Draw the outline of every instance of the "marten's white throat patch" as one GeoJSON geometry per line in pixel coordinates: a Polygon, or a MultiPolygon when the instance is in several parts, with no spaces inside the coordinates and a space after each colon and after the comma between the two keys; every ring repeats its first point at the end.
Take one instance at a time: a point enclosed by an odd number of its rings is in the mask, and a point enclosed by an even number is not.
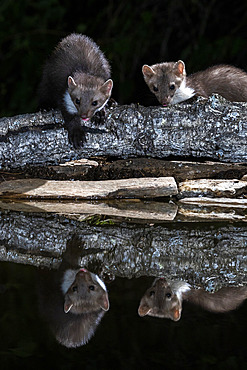
{"type": "MultiPolygon", "coordinates": [[[[77,273],[81,270],[83,271],[83,269],[75,270],[71,269],[69,269],[65,271],[62,282],[61,287],[63,293],[65,294],[73,283],[75,279],[77,273]]],[[[91,273],[90,273],[92,278],[98,283],[105,292],[107,292],[107,289],[105,283],[101,280],[97,274],[91,273]]],[[[86,273],[86,271],[88,270],[84,269],[86,273]]]]}
{"type": "Polygon", "coordinates": [[[100,286],[101,286],[104,291],[107,291],[106,287],[104,283],[98,276],[99,275],[94,274],[96,279],[96,280],[100,286]]]}
{"type": "Polygon", "coordinates": [[[64,100],[67,112],[71,114],[77,114],[78,112],[78,111],[73,102],[67,89],[64,95],[64,100]]]}
{"type": "Polygon", "coordinates": [[[175,292],[179,299],[180,301],[182,298],[182,294],[192,289],[191,288],[191,287],[189,283],[185,282],[181,282],[183,281],[179,282],[178,283],[178,288],[175,292]]]}
{"type": "Polygon", "coordinates": [[[180,86],[176,91],[170,103],[172,104],[176,104],[186,100],[189,99],[195,95],[195,93],[194,89],[186,86],[186,80],[183,80],[180,86]]]}

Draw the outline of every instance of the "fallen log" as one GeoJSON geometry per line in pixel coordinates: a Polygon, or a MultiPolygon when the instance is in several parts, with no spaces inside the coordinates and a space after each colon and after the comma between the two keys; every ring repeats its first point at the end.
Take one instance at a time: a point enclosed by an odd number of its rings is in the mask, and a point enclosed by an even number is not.
{"type": "Polygon", "coordinates": [[[57,165],[29,166],[18,170],[4,171],[0,171],[0,182],[10,180],[22,178],[39,178],[53,180],[109,180],[148,177],[174,177],[178,183],[190,179],[210,178],[217,179],[240,179],[244,180],[244,176],[247,172],[247,163],[228,163],[208,161],[199,162],[185,161],[172,161],[143,157],[141,158],[133,158],[117,160],[109,160],[102,158],[95,160],[83,159],[65,162],[57,165]]]}
{"type": "Polygon", "coordinates": [[[81,150],[74,150],[68,142],[67,133],[62,126],[63,122],[60,112],[55,111],[29,114],[8,118],[1,118],[0,123],[0,169],[22,168],[28,165],[40,165],[55,164],[75,159],[103,156],[123,158],[145,156],[160,158],[174,157],[203,158],[225,162],[246,162],[247,148],[247,103],[231,103],[220,97],[214,95],[206,102],[200,98],[192,104],[185,103],[167,107],[144,107],[135,105],[114,107],[107,110],[105,123],[97,127],[93,122],[88,124],[86,136],[88,141],[81,150]]]}
{"type": "Polygon", "coordinates": [[[29,264],[37,266],[49,265],[55,269],[62,260],[62,256],[66,249],[66,243],[76,234],[81,240],[80,257],[80,265],[85,267],[91,265],[98,266],[103,273],[124,277],[157,276],[166,276],[172,279],[181,279],[193,284],[209,287],[225,284],[236,284],[243,283],[246,279],[247,261],[246,257],[247,239],[247,225],[229,223],[225,224],[206,223],[202,226],[194,223],[180,224],[176,223],[152,226],[146,225],[137,227],[133,225],[116,225],[92,226],[86,223],[55,215],[26,214],[2,211],[0,215],[0,260],[29,264]]]}
{"type": "MultiPolygon", "coordinates": [[[[247,163],[229,163],[206,161],[201,162],[165,160],[150,158],[131,158],[123,160],[118,160],[108,163],[104,163],[97,167],[94,172],[96,176],[95,179],[111,179],[137,177],[159,177],[172,176],[179,182],[189,179],[211,178],[220,179],[241,179],[247,172],[247,163]]],[[[48,166],[51,169],[59,168],[59,174],[65,173],[67,165],[65,164],[58,166],[48,166]]],[[[79,177],[79,166],[77,166],[78,171],[77,174],[79,177]]],[[[81,174],[83,175],[84,171],[82,167],[81,174]]]]}

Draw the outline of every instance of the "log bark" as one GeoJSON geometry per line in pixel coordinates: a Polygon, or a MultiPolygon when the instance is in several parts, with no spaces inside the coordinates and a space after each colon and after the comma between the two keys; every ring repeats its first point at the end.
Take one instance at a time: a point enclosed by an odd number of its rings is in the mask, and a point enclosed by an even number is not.
{"type": "Polygon", "coordinates": [[[114,107],[107,110],[105,123],[97,127],[92,121],[87,128],[87,142],[83,148],[77,151],[68,143],[67,132],[62,128],[63,121],[60,113],[55,111],[44,113],[27,114],[10,118],[1,118],[0,123],[0,161],[1,169],[17,168],[32,165],[56,164],[74,159],[87,158],[94,156],[106,156],[122,158],[144,156],[149,156],[158,158],[179,157],[208,158],[225,162],[246,162],[247,148],[247,103],[231,103],[220,97],[214,95],[206,102],[199,98],[196,102],[190,104],[186,103],[164,108],[160,107],[144,107],[135,105],[114,107]]]}
{"type": "MultiPolygon", "coordinates": [[[[118,160],[108,163],[103,163],[96,168],[95,174],[97,179],[111,179],[137,177],[159,177],[172,176],[179,182],[189,179],[211,178],[220,179],[241,179],[247,172],[247,164],[239,163],[227,163],[208,161],[199,162],[185,161],[172,161],[150,158],[131,158],[124,160],[118,160]]],[[[61,166],[56,166],[60,168],[59,172],[61,175],[62,171],[61,166]]],[[[67,165],[63,165],[64,173],[67,165]]],[[[77,166],[78,170],[77,175],[79,176],[79,166],[77,166]]],[[[52,170],[55,166],[49,166],[52,170]]],[[[83,168],[81,172],[83,174],[83,168]]]]}
{"type": "Polygon", "coordinates": [[[194,223],[181,224],[177,223],[171,223],[153,226],[145,225],[137,227],[134,225],[94,226],[57,215],[29,214],[10,212],[0,212],[0,260],[29,264],[36,266],[48,265],[53,268],[57,268],[66,249],[67,242],[76,234],[81,240],[80,257],[80,266],[97,265],[104,273],[124,277],[157,276],[166,276],[172,279],[184,279],[192,284],[208,287],[223,285],[244,283],[246,279],[247,261],[246,257],[247,239],[247,224],[215,224],[207,223],[202,226],[194,223]]]}

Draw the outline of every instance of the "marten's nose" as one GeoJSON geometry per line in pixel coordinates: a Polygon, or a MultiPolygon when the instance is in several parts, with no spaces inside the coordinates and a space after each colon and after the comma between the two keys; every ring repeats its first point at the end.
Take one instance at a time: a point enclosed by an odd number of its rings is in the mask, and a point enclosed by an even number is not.
{"type": "Polygon", "coordinates": [[[91,119],[85,115],[81,115],[82,120],[84,121],[88,121],[91,119]]]}
{"type": "Polygon", "coordinates": [[[83,272],[87,272],[87,269],[83,268],[79,268],[81,269],[78,271],[83,272]]]}

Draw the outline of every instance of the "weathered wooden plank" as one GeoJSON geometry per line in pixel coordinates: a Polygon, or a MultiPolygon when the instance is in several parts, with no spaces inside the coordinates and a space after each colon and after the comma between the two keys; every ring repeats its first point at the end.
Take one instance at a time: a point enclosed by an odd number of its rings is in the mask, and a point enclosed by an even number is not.
{"type": "Polygon", "coordinates": [[[87,176],[88,172],[97,167],[98,167],[98,162],[91,160],[85,159],[81,159],[79,160],[70,161],[63,163],[62,163],[56,166],[48,166],[48,169],[52,169],[57,175],[62,175],[67,177],[68,178],[74,178],[80,176],[87,176]]]}
{"type": "Polygon", "coordinates": [[[26,199],[24,198],[41,199],[97,199],[134,198],[151,198],[169,196],[177,194],[177,186],[173,177],[162,177],[160,178],[152,178],[130,179],[117,180],[95,181],[53,181],[38,179],[25,179],[21,180],[7,181],[0,183],[0,196],[5,198],[26,199]]]}
{"type": "MultiPolygon", "coordinates": [[[[91,215],[105,215],[111,218],[122,218],[136,220],[142,220],[155,222],[166,221],[171,221],[175,219],[177,212],[177,205],[169,203],[165,203],[150,201],[144,201],[137,200],[125,201],[118,200],[117,202],[101,202],[95,201],[94,203],[90,202],[58,202],[54,201],[50,202],[45,201],[13,202],[8,202],[0,201],[0,209],[22,212],[36,212],[40,213],[41,212],[54,213],[66,215],[83,215],[85,220],[85,218],[91,215]]],[[[81,216],[80,220],[84,219],[81,216]]]]}
{"type": "Polygon", "coordinates": [[[247,194],[247,182],[235,179],[230,180],[202,179],[198,179],[196,180],[189,180],[179,183],[178,187],[179,191],[179,197],[190,197],[201,196],[205,197],[209,196],[218,197],[233,197],[235,198],[245,194],[247,194]]]}
{"type": "Polygon", "coordinates": [[[88,122],[87,142],[83,148],[77,151],[68,143],[67,132],[61,127],[63,121],[60,112],[37,113],[0,119],[0,168],[5,169],[23,167],[27,165],[56,164],[74,159],[87,158],[98,156],[106,156],[122,158],[148,156],[159,158],[165,158],[169,156],[178,157],[208,158],[225,162],[246,162],[247,152],[247,103],[231,103],[220,97],[212,96],[206,103],[200,99],[191,104],[186,103],[165,107],[144,107],[135,105],[125,106],[118,106],[107,110],[105,124],[96,127],[94,123],[88,122]]]}

